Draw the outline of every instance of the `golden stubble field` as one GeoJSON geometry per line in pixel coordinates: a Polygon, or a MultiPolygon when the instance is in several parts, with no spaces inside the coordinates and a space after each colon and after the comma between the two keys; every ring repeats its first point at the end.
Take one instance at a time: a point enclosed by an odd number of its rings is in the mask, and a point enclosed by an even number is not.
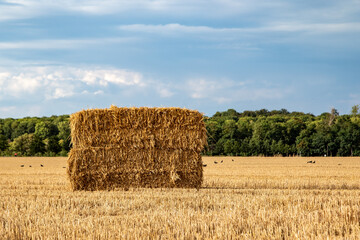
{"type": "Polygon", "coordinates": [[[189,189],[135,189],[111,191],[83,192],[71,192],[66,175],[66,158],[0,158],[0,239],[360,239],[360,158],[281,158],[272,157],[266,158],[252,157],[248,158],[234,157],[204,157],[204,182],[201,190],[189,189]],[[315,164],[306,163],[315,160],[315,164]]]}

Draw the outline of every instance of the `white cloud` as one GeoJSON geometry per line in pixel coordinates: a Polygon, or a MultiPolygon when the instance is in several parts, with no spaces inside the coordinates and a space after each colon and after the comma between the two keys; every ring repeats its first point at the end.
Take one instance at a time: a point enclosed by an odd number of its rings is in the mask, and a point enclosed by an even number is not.
{"type": "Polygon", "coordinates": [[[198,99],[205,98],[211,96],[215,93],[222,88],[221,83],[217,81],[211,81],[203,79],[192,79],[187,81],[187,85],[186,88],[189,89],[190,94],[191,98],[198,99]]]}
{"type": "Polygon", "coordinates": [[[240,52],[245,52],[253,54],[260,53],[259,51],[266,49],[267,46],[274,44],[278,45],[291,44],[314,47],[324,49],[348,49],[352,50],[360,48],[348,34],[352,34],[355,36],[360,36],[360,22],[325,23],[307,22],[298,21],[276,22],[269,21],[255,26],[241,27],[222,27],[200,26],[183,25],[176,23],[157,25],[135,24],[118,26],[118,29],[124,34],[132,34],[138,37],[147,38],[151,41],[156,35],[161,39],[168,38],[185,39],[184,44],[199,48],[226,50],[232,50],[240,52]]]}
{"type": "Polygon", "coordinates": [[[238,82],[226,79],[209,80],[204,78],[199,78],[193,79],[188,80],[185,86],[186,91],[190,96],[191,98],[196,99],[205,99],[213,101],[219,104],[236,101],[237,96],[234,94],[236,90],[241,88],[246,83],[242,82],[238,82]]]}
{"type": "Polygon", "coordinates": [[[242,101],[253,101],[262,100],[281,99],[292,92],[291,88],[283,87],[277,87],[273,86],[261,87],[250,86],[247,82],[239,82],[231,80],[226,79],[210,80],[201,78],[199,79],[192,79],[188,80],[186,85],[185,90],[191,98],[200,100],[202,99],[209,100],[218,104],[231,103],[242,101]]]}
{"type": "Polygon", "coordinates": [[[171,24],[150,25],[142,24],[122,25],[118,27],[121,30],[133,31],[138,32],[159,33],[167,34],[171,34],[175,32],[184,33],[205,33],[223,31],[229,31],[233,30],[229,28],[218,29],[206,26],[192,26],[182,25],[177,23],[173,23],[171,24]]]}
{"type": "Polygon", "coordinates": [[[104,94],[104,91],[100,90],[96,91],[95,90],[94,95],[100,95],[104,94]]]}
{"type": "Polygon", "coordinates": [[[160,86],[161,87],[157,87],[157,91],[161,97],[166,98],[172,97],[174,94],[174,92],[170,90],[170,89],[166,87],[160,86]]]}
{"type": "Polygon", "coordinates": [[[263,29],[264,31],[285,32],[302,32],[325,33],[330,33],[353,32],[359,32],[360,30],[360,22],[333,23],[308,23],[295,22],[291,23],[276,23],[271,26],[263,28],[258,29],[260,30],[263,29]]]}
{"type": "Polygon", "coordinates": [[[303,23],[299,22],[287,23],[283,23],[272,23],[265,25],[256,27],[234,28],[217,28],[206,26],[191,26],[183,25],[176,23],[160,25],[148,25],[142,24],[122,25],[118,27],[120,30],[151,33],[160,34],[171,35],[176,33],[179,34],[189,33],[190,34],[238,34],[245,33],[249,34],[277,32],[302,32],[325,33],[348,32],[360,32],[360,22],[334,23],[303,23]]]}
{"type": "MultiPolygon", "coordinates": [[[[48,87],[46,87],[47,92],[45,95],[45,97],[47,100],[64,98],[72,96],[75,94],[74,91],[74,86],[69,84],[63,84],[63,86],[53,87],[54,86],[48,87]],[[49,92],[50,94],[47,93],[49,92]]],[[[55,85],[59,85],[57,84],[52,84],[55,85]]]]}
{"type": "Polygon", "coordinates": [[[101,45],[115,43],[124,43],[133,42],[137,40],[134,38],[91,38],[87,39],[43,39],[24,41],[4,42],[0,42],[0,49],[8,50],[17,49],[38,49],[42,50],[55,49],[77,49],[87,47],[90,45],[101,45]]]}
{"type": "Polygon", "coordinates": [[[124,85],[129,86],[134,85],[141,86],[145,86],[145,82],[142,79],[142,74],[125,70],[117,69],[105,69],[87,70],[77,69],[75,72],[79,79],[89,85],[93,85],[108,86],[109,82],[118,85],[124,85]]]}
{"type": "Polygon", "coordinates": [[[18,98],[22,98],[33,95],[38,97],[42,95],[46,99],[57,99],[70,97],[76,94],[84,91],[89,87],[98,89],[93,94],[100,94],[107,90],[111,90],[108,86],[110,84],[122,88],[130,86],[143,87],[146,85],[141,74],[137,72],[121,69],[93,67],[95,68],[89,68],[58,66],[38,66],[36,67],[31,67],[15,68],[3,70],[0,69],[0,95],[18,98]]]}
{"type": "Polygon", "coordinates": [[[22,94],[25,91],[29,93],[33,93],[37,88],[41,86],[41,79],[39,76],[35,76],[31,74],[21,73],[14,75],[10,72],[2,72],[0,75],[0,80],[2,84],[2,88],[3,94],[8,94],[13,96],[22,94]]]}

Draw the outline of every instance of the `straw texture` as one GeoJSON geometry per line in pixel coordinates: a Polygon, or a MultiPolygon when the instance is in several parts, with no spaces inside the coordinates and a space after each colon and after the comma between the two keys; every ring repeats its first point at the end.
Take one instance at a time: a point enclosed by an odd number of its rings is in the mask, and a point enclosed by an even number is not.
{"type": "Polygon", "coordinates": [[[203,172],[200,154],[207,141],[205,125],[203,121],[203,115],[196,111],[177,108],[120,108],[113,106],[108,109],[100,109],[84,110],[71,115],[70,119],[71,137],[73,147],[70,152],[68,162],[68,174],[73,190],[109,190],[117,188],[140,187],[175,187],[200,188],[203,178],[203,172]]]}

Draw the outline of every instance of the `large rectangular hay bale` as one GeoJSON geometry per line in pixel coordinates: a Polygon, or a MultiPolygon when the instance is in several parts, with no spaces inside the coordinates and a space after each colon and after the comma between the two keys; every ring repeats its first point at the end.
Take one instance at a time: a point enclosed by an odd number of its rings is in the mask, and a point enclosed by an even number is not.
{"type": "Polygon", "coordinates": [[[196,111],[177,108],[118,108],[113,106],[109,109],[101,109],[83,110],[70,116],[71,136],[73,147],[70,152],[68,162],[68,174],[73,190],[107,190],[117,188],[140,187],[177,187],[200,188],[203,178],[203,173],[201,157],[201,152],[207,140],[205,125],[203,121],[203,115],[196,111]]]}

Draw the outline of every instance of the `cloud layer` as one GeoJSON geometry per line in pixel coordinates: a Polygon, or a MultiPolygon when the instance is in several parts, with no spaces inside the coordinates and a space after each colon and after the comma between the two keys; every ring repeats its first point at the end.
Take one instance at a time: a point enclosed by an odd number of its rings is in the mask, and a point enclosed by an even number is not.
{"type": "Polygon", "coordinates": [[[36,67],[28,67],[8,69],[4,69],[0,70],[0,95],[3,98],[22,98],[34,95],[41,98],[42,95],[44,99],[55,99],[64,98],[79,94],[94,88],[98,94],[98,89],[107,88],[111,85],[121,88],[131,86],[144,87],[145,84],[140,73],[121,69],[114,69],[110,68],[106,69],[97,67],[95,69],[85,68],[79,68],[59,66],[38,66],[36,67]]]}
{"type": "MultiPolygon", "coordinates": [[[[244,101],[264,99],[280,99],[287,95],[282,89],[278,89],[274,87],[266,88],[258,88],[245,82],[240,82],[228,79],[204,78],[194,78],[184,79],[179,82],[169,82],[152,79],[139,72],[122,69],[98,67],[100,66],[86,67],[48,66],[27,66],[20,68],[9,68],[0,70],[0,107],[1,111],[4,115],[10,111],[15,111],[19,112],[19,106],[11,105],[11,103],[21,103],[29,109],[34,109],[38,111],[49,104],[64,101],[74,102],[78,99],[86,100],[90,101],[92,106],[97,103],[92,102],[96,99],[102,98],[102,103],[107,102],[107,105],[115,102],[108,103],[106,99],[112,99],[112,101],[119,101],[124,105],[129,105],[135,102],[132,99],[141,97],[139,104],[145,106],[154,106],[165,105],[167,101],[171,106],[176,102],[181,102],[188,107],[204,102],[212,103],[218,105],[233,103],[244,101]]],[[[29,112],[29,115],[37,113],[29,112]]]]}
{"type": "Polygon", "coordinates": [[[240,82],[227,79],[218,79],[196,78],[184,79],[179,83],[164,82],[144,77],[141,73],[124,69],[92,67],[42,66],[26,66],[28,67],[0,69],[0,94],[3,98],[24,98],[32,95],[41,96],[45,99],[55,99],[71,97],[77,94],[90,93],[97,95],[105,92],[109,92],[115,88],[122,89],[132,88],[151,92],[155,91],[160,97],[168,98],[178,94],[184,94],[190,98],[195,99],[205,99],[219,102],[227,96],[228,101],[236,101],[237,97],[230,96],[241,90],[249,91],[245,98],[276,98],[279,96],[263,94],[261,95],[253,93],[259,92],[264,93],[261,88],[255,91],[250,89],[245,82],[240,82]]]}
{"type": "Polygon", "coordinates": [[[162,16],[189,16],[206,19],[215,19],[236,16],[245,16],[249,18],[256,18],[261,21],[267,18],[272,18],[276,17],[282,20],[286,19],[290,21],[295,19],[322,20],[327,19],[337,20],[345,18],[349,19],[359,14],[360,1],[356,0],[342,0],[344,1],[331,0],[312,3],[301,1],[296,1],[274,0],[273,1],[261,0],[257,1],[247,0],[238,1],[234,0],[212,0],[208,1],[202,0],[195,1],[187,0],[156,0],[152,1],[142,0],[123,0],[119,1],[111,0],[94,0],[90,1],[80,0],[49,1],[45,0],[9,0],[7,1],[0,1],[0,21],[5,21],[15,19],[23,19],[69,12],[93,15],[105,15],[130,12],[139,13],[143,15],[150,14],[162,16]]]}
{"type": "Polygon", "coordinates": [[[182,25],[177,23],[158,25],[135,24],[129,25],[125,25],[119,26],[119,30],[124,30],[137,32],[141,32],[161,34],[169,35],[177,33],[178,34],[190,33],[203,34],[211,34],[215,33],[222,34],[230,34],[253,33],[285,32],[303,32],[321,34],[326,33],[349,32],[360,32],[360,22],[332,23],[316,23],[286,22],[282,23],[280,22],[276,22],[265,25],[256,27],[232,28],[217,28],[206,26],[194,26],[182,25]]]}

